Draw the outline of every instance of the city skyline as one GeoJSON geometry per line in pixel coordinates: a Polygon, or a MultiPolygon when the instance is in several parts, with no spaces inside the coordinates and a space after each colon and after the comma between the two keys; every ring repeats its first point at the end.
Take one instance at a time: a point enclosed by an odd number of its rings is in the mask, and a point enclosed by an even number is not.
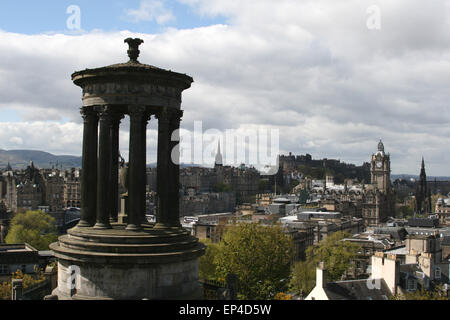
{"type": "MultiPolygon", "coordinates": [[[[256,4],[247,2],[181,0],[177,1],[114,1],[108,6],[103,0],[91,5],[86,1],[62,1],[56,5],[50,3],[30,4],[26,12],[20,9],[21,2],[4,1],[0,6],[2,14],[0,26],[0,78],[2,90],[0,94],[0,149],[36,149],[58,154],[81,155],[82,120],[79,113],[80,92],[71,82],[70,73],[85,67],[92,68],[126,61],[125,51],[115,50],[126,36],[144,38],[140,61],[163,68],[170,67],[193,76],[195,83],[183,98],[183,108],[188,111],[181,125],[184,130],[192,131],[195,121],[202,120],[204,129],[244,129],[255,125],[280,130],[280,153],[311,154],[315,158],[331,158],[358,165],[369,160],[379,140],[383,140],[387,151],[391,154],[392,172],[396,174],[418,174],[422,155],[425,159],[427,174],[431,176],[449,176],[447,165],[450,159],[445,147],[450,140],[449,130],[444,126],[450,121],[446,106],[445,84],[450,76],[449,48],[446,41],[450,36],[445,26],[449,19],[448,1],[437,1],[431,5],[415,1],[397,1],[393,4],[385,1],[348,1],[338,4],[328,1],[260,1],[256,4]],[[366,9],[375,4],[380,10],[380,29],[370,29],[367,22],[373,15],[366,9]],[[72,5],[80,7],[80,30],[68,28],[76,21],[69,19],[76,11],[66,11],[72,5]]],[[[148,163],[156,160],[156,137],[155,122],[150,121],[148,135],[148,163]]],[[[121,152],[127,156],[128,140],[126,119],[120,137],[121,152]]]]}

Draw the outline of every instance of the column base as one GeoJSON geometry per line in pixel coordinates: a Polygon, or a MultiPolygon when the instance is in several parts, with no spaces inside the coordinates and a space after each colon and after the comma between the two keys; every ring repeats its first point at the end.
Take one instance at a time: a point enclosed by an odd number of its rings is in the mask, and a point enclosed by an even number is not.
{"type": "Polygon", "coordinates": [[[110,224],[104,223],[96,223],[93,228],[97,230],[111,229],[112,228],[110,224]]]}
{"type": "Polygon", "coordinates": [[[125,225],[112,225],[113,229],[98,232],[92,228],[74,228],[69,230],[67,235],[60,236],[57,242],[51,244],[50,248],[58,260],[58,287],[52,292],[61,300],[106,300],[115,299],[119,300],[166,299],[201,299],[201,288],[198,281],[198,259],[205,253],[205,246],[185,230],[175,230],[171,232],[144,227],[138,232],[124,231],[125,225]]]}
{"type": "Polygon", "coordinates": [[[177,225],[176,224],[166,223],[157,222],[154,226],[153,228],[156,229],[178,229],[182,228],[181,224],[177,225]]]}
{"type": "Polygon", "coordinates": [[[78,224],[76,225],[79,227],[92,227],[93,225],[93,224],[83,220],[80,220],[78,224]]]}
{"type": "Polygon", "coordinates": [[[133,231],[137,231],[142,229],[141,226],[133,224],[128,224],[126,228],[124,229],[126,230],[133,231]]]}

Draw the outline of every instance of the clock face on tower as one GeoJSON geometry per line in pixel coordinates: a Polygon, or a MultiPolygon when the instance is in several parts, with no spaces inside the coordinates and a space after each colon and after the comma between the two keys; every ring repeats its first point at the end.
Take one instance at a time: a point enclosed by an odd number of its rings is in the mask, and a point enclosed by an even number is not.
{"type": "Polygon", "coordinates": [[[379,168],[383,167],[382,166],[382,162],[381,161],[377,161],[376,163],[376,167],[379,168]]]}

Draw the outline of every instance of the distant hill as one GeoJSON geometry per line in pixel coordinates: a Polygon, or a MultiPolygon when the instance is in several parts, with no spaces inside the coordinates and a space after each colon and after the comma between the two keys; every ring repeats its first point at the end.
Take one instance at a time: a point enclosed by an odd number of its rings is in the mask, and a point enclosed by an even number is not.
{"type": "Polygon", "coordinates": [[[13,169],[20,169],[24,168],[29,164],[32,159],[36,167],[41,168],[51,168],[52,166],[56,166],[56,164],[64,169],[75,167],[81,167],[82,161],[82,157],[63,155],[54,155],[50,153],[42,151],[30,150],[0,150],[0,169],[4,169],[9,162],[13,169]]]}
{"type": "MultiPolygon", "coordinates": [[[[22,169],[27,167],[32,159],[36,167],[41,168],[50,168],[58,164],[58,168],[68,169],[73,167],[77,168],[81,168],[82,164],[82,157],[63,155],[55,155],[47,152],[34,150],[4,150],[0,149],[0,170],[4,170],[9,162],[13,169],[22,169]]],[[[180,168],[198,166],[200,165],[185,164],[181,164],[180,168]]],[[[147,167],[156,168],[157,162],[148,164],[147,167]]]]}
{"type": "MultiPolygon", "coordinates": [[[[391,174],[391,180],[402,179],[407,180],[411,179],[418,180],[420,176],[416,175],[404,174],[391,174]]],[[[450,181],[450,177],[444,176],[428,176],[427,174],[427,181],[434,181],[436,178],[436,181],[450,181]]]]}

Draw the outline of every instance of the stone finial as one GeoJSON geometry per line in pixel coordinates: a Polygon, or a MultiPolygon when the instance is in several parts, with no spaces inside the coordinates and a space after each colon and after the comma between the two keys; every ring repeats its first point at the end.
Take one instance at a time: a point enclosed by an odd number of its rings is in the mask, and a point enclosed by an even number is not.
{"type": "Polygon", "coordinates": [[[129,47],[129,49],[127,52],[130,59],[130,61],[137,62],[139,61],[137,59],[140,53],[139,49],[139,45],[140,45],[145,42],[141,39],[137,38],[128,38],[124,40],[124,43],[128,43],[129,47]]]}

